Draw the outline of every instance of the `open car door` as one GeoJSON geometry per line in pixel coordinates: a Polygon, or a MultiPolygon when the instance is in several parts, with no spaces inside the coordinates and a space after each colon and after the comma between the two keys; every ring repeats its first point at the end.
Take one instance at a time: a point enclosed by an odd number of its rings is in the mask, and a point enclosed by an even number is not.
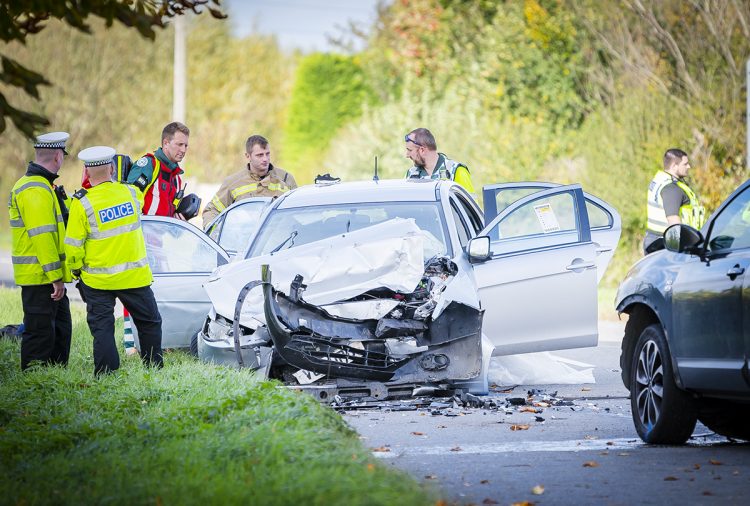
{"type": "MultiPolygon", "coordinates": [[[[146,244],[148,259],[154,278],[152,286],[162,319],[162,348],[185,348],[190,347],[192,337],[201,327],[211,306],[210,300],[202,286],[213,270],[229,261],[229,257],[223,249],[199,229],[189,223],[171,218],[156,216],[142,216],[142,227],[146,244]]],[[[137,329],[133,330],[137,339],[137,329]]]]}
{"type": "MultiPolygon", "coordinates": [[[[584,196],[591,234],[591,240],[595,243],[598,281],[602,278],[613,256],[621,234],[621,219],[619,213],[611,206],[602,200],[584,191],[584,196]]],[[[542,190],[562,186],[557,183],[543,182],[515,182],[483,186],[484,217],[485,223],[489,223],[501,212],[511,204],[519,199],[542,190]]]]}
{"type": "Polygon", "coordinates": [[[490,255],[487,260],[474,264],[474,273],[484,314],[483,332],[495,347],[493,355],[500,355],[592,346],[597,345],[597,246],[592,240],[585,195],[580,186],[581,185],[555,186],[530,193],[506,206],[478,235],[490,237],[490,255]]]}
{"type": "Polygon", "coordinates": [[[237,253],[245,250],[250,239],[255,233],[260,223],[260,219],[263,212],[272,200],[270,197],[258,197],[241,200],[232,204],[218,215],[206,228],[206,232],[230,257],[234,257],[237,253]]]}

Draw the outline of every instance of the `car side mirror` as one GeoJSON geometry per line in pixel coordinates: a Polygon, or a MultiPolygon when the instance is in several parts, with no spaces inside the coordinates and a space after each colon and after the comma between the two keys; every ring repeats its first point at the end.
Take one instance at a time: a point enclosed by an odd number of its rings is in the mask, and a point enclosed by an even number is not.
{"type": "Polygon", "coordinates": [[[473,238],[469,241],[467,250],[470,262],[475,263],[482,262],[490,258],[491,254],[490,247],[490,239],[487,235],[473,238]]]}
{"type": "Polygon", "coordinates": [[[680,253],[690,253],[694,252],[704,239],[701,233],[694,228],[683,224],[676,224],[667,228],[664,233],[664,243],[667,250],[680,253]]]}

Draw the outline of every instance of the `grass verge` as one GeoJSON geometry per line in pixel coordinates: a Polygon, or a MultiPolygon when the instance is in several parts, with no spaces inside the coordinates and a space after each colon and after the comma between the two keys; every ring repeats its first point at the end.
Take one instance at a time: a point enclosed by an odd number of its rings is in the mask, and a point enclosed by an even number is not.
{"type": "MultiPolygon", "coordinates": [[[[21,374],[19,342],[0,338],[0,504],[253,504],[276,505],[300,504],[319,505],[435,504],[435,491],[423,488],[413,479],[380,465],[336,413],[318,404],[312,397],[280,388],[277,383],[256,381],[249,372],[200,363],[182,352],[168,353],[163,370],[149,370],[136,359],[124,359],[120,371],[102,378],[93,377],[92,343],[81,306],[73,307],[74,334],[69,367],[39,367],[21,374]]],[[[19,290],[0,289],[0,323],[16,323],[22,320],[19,290]]]]}

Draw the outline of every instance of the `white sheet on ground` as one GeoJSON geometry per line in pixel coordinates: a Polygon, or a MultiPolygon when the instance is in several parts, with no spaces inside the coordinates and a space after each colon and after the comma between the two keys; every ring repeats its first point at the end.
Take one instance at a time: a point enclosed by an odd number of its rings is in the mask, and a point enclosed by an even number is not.
{"type": "Polygon", "coordinates": [[[488,380],[490,384],[503,385],[535,385],[558,384],[574,384],[595,383],[593,372],[593,365],[572,360],[545,352],[523,354],[492,357],[488,372],[488,380]]]}

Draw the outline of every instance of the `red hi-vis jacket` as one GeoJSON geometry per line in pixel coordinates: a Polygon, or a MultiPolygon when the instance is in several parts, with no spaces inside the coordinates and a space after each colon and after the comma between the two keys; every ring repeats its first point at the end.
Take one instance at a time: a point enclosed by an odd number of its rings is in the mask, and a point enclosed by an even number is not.
{"type": "Polygon", "coordinates": [[[181,175],[184,171],[176,164],[170,169],[166,162],[160,159],[158,155],[161,150],[157,150],[157,155],[149,152],[133,164],[128,179],[128,183],[134,185],[142,191],[144,196],[143,214],[152,215],[174,217],[175,213],[175,197],[182,185],[181,175]]]}

